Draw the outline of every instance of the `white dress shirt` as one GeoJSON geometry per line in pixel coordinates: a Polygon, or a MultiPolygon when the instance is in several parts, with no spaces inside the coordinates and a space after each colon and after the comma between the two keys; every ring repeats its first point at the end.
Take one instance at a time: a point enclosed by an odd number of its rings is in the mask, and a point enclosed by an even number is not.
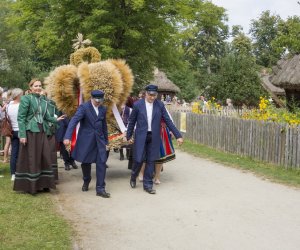
{"type": "Polygon", "coordinates": [[[99,112],[98,107],[94,106],[93,102],[92,105],[95,111],[97,116],[98,116],[99,112]]]}
{"type": "Polygon", "coordinates": [[[153,105],[153,103],[150,103],[145,100],[146,108],[147,115],[148,127],[148,131],[152,131],[151,125],[152,121],[153,105]]]}

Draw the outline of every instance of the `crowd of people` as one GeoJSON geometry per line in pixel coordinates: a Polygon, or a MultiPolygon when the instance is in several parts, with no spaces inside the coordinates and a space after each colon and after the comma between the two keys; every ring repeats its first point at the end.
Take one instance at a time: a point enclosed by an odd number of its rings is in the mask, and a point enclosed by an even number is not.
{"type": "MultiPolygon", "coordinates": [[[[96,163],[96,195],[105,198],[109,198],[111,194],[106,191],[105,179],[107,166],[106,162],[109,155],[109,146],[106,116],[107,109],[104,105],[105,92],[98,90],[92,90],[90,100],[80,105],[73,117],[68,117],[56,108],[55,104],[47,95],[40,80],[34,78],[28,85],[29,89],[24,94],[22,89],[16,88],[2,92],[1,119],[7,118],[10,122],[12,129],[11,133],[2,134],[6,139],[3,161],[7,163],[10,150],[10,161],[11,179],[14,183],[13,190],[33,194],[40,192],[47,192],[51,189],[55,189],[58,178],[57,161],[57,148],[59,148],[61,157],[63,158],[65,171],[69,171],[72,168],[77,169],[76,161],[81,163],[83,179],[82,192],[88,191],[91,178],[91,164],[96,163]],[[78,123],[80,123],[76,141],[70,152],[73,133],[78,123]]],[[[127,129],[123,136],[123,140],[127,142],[125,148],[117,149],[120,153],[120,160],[125,160],[123,149],[126,150],[126,159],[128,159],[128,168],[131,169],[130,186],[135,189],[137,178],[143,183],[143,189],[150,194],[156,194],[152,184],[160,184],[160,173],[163,168],[163,163],[175,159],[175,153],[171,137],[175,136],[179,145],[183,143],[182,136],[175,126],[163,102],[157,99],[158,95],[157,86],[151,84],[141,91],[138,98],[128,98],[128,102],[120,108],[120,115],[127,129]]]]}

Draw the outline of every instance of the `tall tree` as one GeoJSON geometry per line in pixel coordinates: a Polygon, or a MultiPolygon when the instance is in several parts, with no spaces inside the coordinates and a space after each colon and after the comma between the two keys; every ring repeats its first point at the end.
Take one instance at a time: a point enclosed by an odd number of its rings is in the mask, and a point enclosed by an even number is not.
{"type": "Polygon", "coordinates": [[[174,0],[158,0],[154,1],[150,0],[80,0],[76,1],[66,0],[62,1],[58,0],[33,0],[29,1],[21,0],[17,0],[15,6],[16,15],[11,19],[11,23],[15,24],[25,34],[26,39],[36,46],[35,56],[42,62],[46,63],[49,67],[59,65],[64,63],[68,63],[68,56],[72,51],[71,44],[72,40],[78,32],[83,33],[85,37],[91,39],[94,46],[100,50],[103,59],[110,58],[125,58],[137,76],[136,79],[141,84],[152,76],[153,68],[155,66],[162,68],[169,68],[177,63],[176,37],[178,25],[187,13],[191,13],[190,4],[195,0],[172,1],[174,0]]]}
{"type": "Polygon", "coordinates": [[[231,52],[222,59],[221,67],[219,72],[214,78],[208,91],[210,95],[215,97],[216,99],[221,100],[225,103],[226,98],[232,99],[234,104],[240,106],[244,104],[247,105],[257,105],[257,101],[261,95],[265,94],[260,83],[260,79],[257,72],[258,69],[255,63],[254,59],[247,55],[234,52],[231,52]]]}
{"type": "Polygon", "coordinates": [[[235,26],[233,28],[234,37],[231,43],[229,44],[226,56],[222,58],[219,72],[215,76],[210,79],[210,87],[208,90],[209,94],[224,102],[228,98],[232,99],[235,105],[239,106],[243,104],[250,105],[257,105],[257,101],[261,95],[264,95],[265,93],[262,87],[258,73],[259,67],[256,63],[256,60],[252,52],[252,48],[251,39],[245,35],[239,27],[235,26]]]}
{"type": "Polygon", "coordinates": [[[225,41],[228,37],[228,27],[225,23],[227,17],[225,13],[225,9],[217,6],[210,2],[203,2],[201,9],[197,12],[195,14],[194,20],[192,20],[188,29],[184,32],[188,35],[188,39],[184,43],[186,50],[188,56],[191,63],[197,67],[205,68],[208,74],[216,71],[216,67],[214,68],[218,63],[220,59],[224,54],[225,46],[226,42],[225,41]]]}
{"type": "Polygon", "coordinates": [[[180,99],[183,99],[188,102],[192,100],[198,95],[199,89],[196,85],[196,79],[194,73],[190,64],[186,61],[182,60],[179,64],[178,67],[175,67],[168,72],[168,77],[179,87],[181,91],[178,95],[180,99]]]}
{"type": "Polygon", "coordinates": [[[279,58],[280,60],[281,53],[271,44],[278,35],[278,25],[281,20],[280,16],[276,15],[271,15],[270,11],[264,11],[257,20],[252,20],[250,28],[250,32],[254,41],[253,48],[254,46],[254,53],[257,59],[257,63],[265,67],[270,67],[276,63],[279,58]]]}
{"type": "Polygon", "coordinates": [[[283,20],[279,22],[278,30],[278,34],[276,38],[273,42],[272,45],[276,48],[279,53],[286,52],[287,52],[292,55],[299,54],[300,52],[300,17],[298,16],[292,16],[294,17],[290,17],[285,21],[283,21],[283,20]]]}
{"type": "Polygon", "coordinates": [[[36,61],[32,60],[33,55],[32,50],[31,44],[26,41],[14,26],[8,24],[7,19],[13,14],[11,10],[12,5],[14,1],[10,0],[0,0],[0,49],[6,52],[7,58],[7,63],[9,67],[0,68],[0,83],[1,87],[19,87],[26,88],[29,81],[33,76],[37,76],[41,73],[41,69],[36,61]],[[13,34],[17,34],[14,37],[13,34]]]}
{"type": "Polygon", "coordinates": [[[240,33],[234,37],[232,41],[232,48],[239,54],[247,55],[247,56],[251,57],[253,56],[252,53],[253,48],[252,43],[250,38],[243,33],[240,33]]]}

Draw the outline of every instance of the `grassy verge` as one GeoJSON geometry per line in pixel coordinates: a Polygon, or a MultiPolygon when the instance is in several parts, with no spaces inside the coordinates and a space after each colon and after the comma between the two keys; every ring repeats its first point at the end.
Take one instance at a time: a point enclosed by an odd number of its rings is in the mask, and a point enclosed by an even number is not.
{"type": "Polygon", "coordinates": [[[4,176],[0,178],[0,245],[0,249],[26,249],[30,250],[41,249],[71,249],[71,227],[64,219],[55,212],[55,207],[51,198],[51,194],[43,193],[34,196],[27,194],[21,194],[15,193],[12,189],[12,183],[10,179],[9,169],[7,165],[0,164],[0,175],[4,176]]]}
{"type": "MultiPolygon", "coordinates": [[[[278,166],[254,160],[248,157],[243,157],[233,154],[227,153],[214,149],[208,147],[203,145],[193,143],[187,140],[185,140],[184,144],[179,149],[188,153],[215,161],[223,164],[229,166],[237,168],[244,170],[250,171],[259,176],[270,180],[276,182],[296,187],[300,187],[300,170],[290,169],[286,169],[282,166],[278,166]]],[[[173,144],[176,145],[176,142],[173,144]]]]}

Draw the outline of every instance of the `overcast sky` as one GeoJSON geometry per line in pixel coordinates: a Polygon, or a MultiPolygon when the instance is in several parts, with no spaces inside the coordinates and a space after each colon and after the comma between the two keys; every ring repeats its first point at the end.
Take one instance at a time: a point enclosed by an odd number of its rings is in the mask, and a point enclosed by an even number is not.
{"type": "Polygon", "coordinates": [[[272,14],[278,14],[282,19],[286,19],[288,16],[292,16],[296,15],[300,16],[300,5],[296,3],[299,0],[212,0],[213,3],[226,9],[229,20],[228,24],[231,26],[234,25],[241,25],[243,28],[245,33],[248,33],[251,19],[257,19],[264,10],[270,10],[272,14]]]}

